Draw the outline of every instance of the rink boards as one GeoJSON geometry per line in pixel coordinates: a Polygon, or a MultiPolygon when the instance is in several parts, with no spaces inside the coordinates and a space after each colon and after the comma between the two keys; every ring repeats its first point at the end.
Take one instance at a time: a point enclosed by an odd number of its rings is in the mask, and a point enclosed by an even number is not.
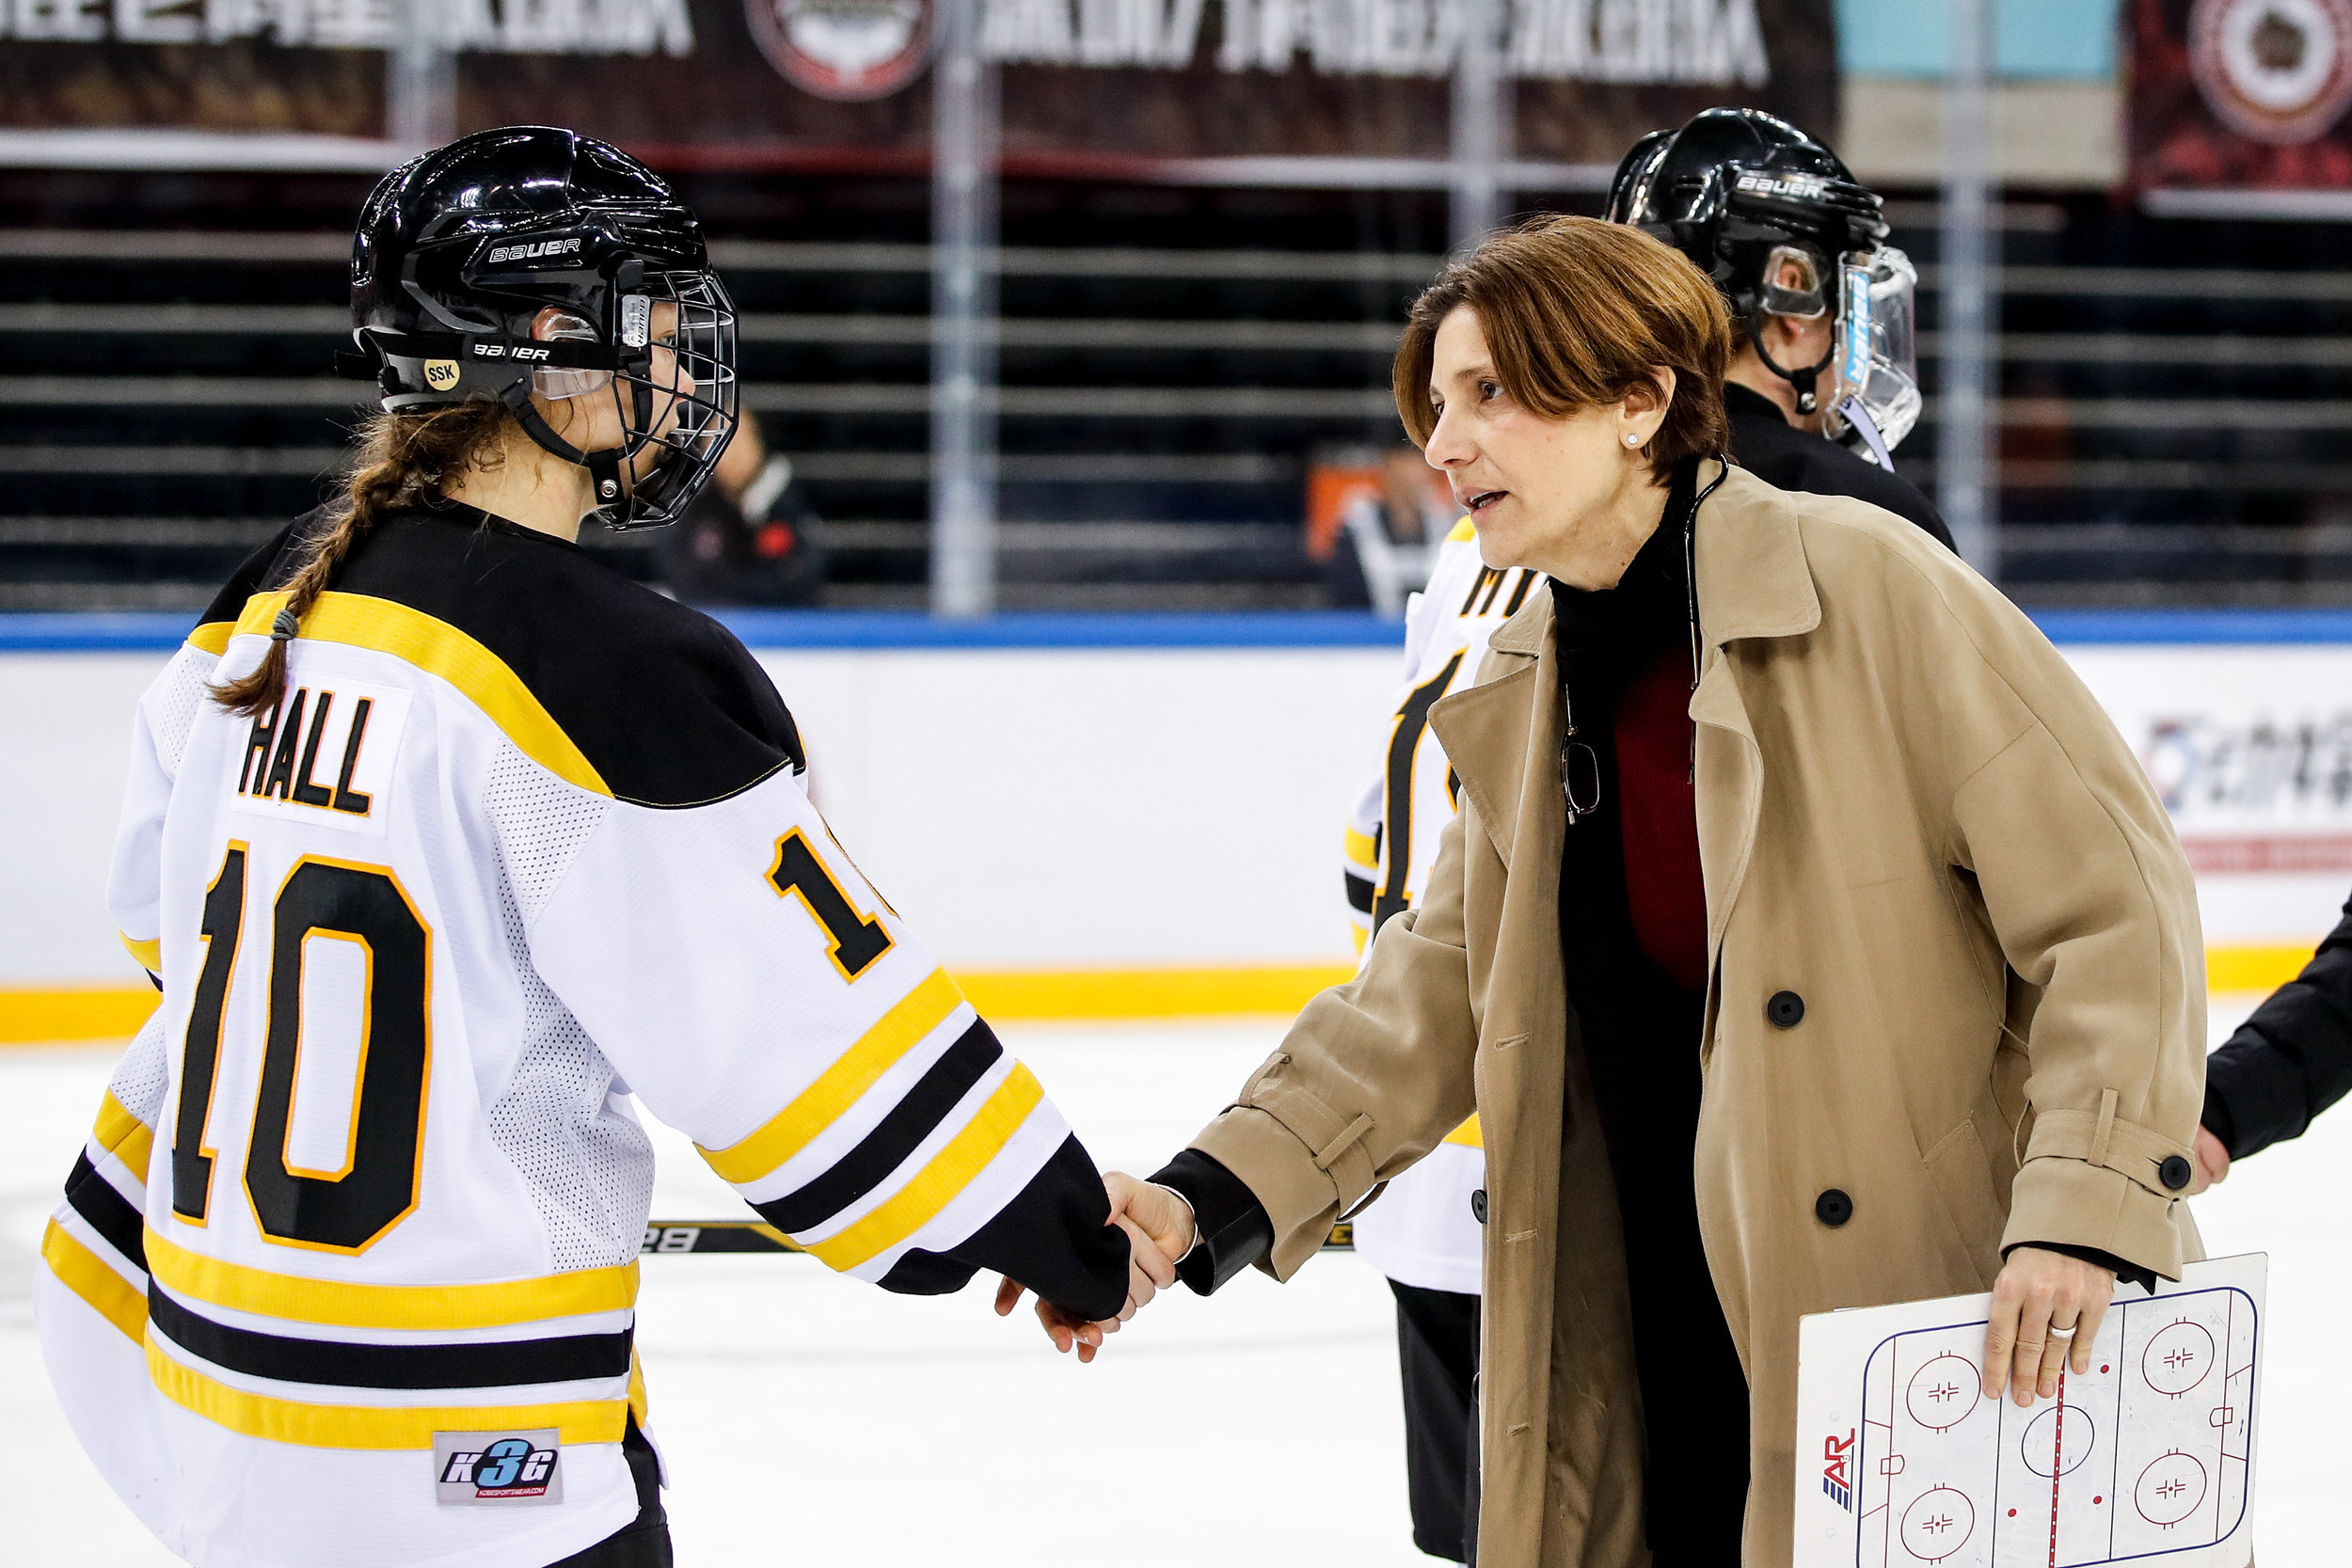
{"type": "MultiPolygon", "coordinates": [[[[1353,964],[1338,865],[1342,814],[1384,748],[1400,658],[1398,628],[1357,615],[1024,616],[961,628],[913,616],[774,612],[735,618],[804,727],[818,800],[865,868],[982,1002],[1005,1016],[1101,1016],[1285,1010],[1353,964]]],[[[2264,989],[2293,972],[2352,888],[2352,615],[2075,613],[2043,621],[2164,790],[2199,876],[2213,983],[2221,990],[2264,989]]],[[[0,886],[0,1037],[141,1006],[103,905],[132,706],[183,628],[167,617],[0,617],[0,812],[14,828],[0,886]]]]}

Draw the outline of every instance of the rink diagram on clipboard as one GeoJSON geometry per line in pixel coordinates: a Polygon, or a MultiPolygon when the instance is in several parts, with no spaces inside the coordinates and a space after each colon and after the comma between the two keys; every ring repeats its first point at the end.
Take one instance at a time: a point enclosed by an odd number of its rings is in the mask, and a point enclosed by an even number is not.
{"type": "Polygon", "coordinates": [[[2136,1298],[2119,1291],[2094,1342],[2089,1374],[2067,1373],[2061,1396],[2021,1410],[2010,1399],[1987,1400],[1981,1390],[1984,1321],[1899,1332],[1881,1340],[1863,1369],[1860,1420],[1847,1471],[1858,1529],[1857,1568],[2062,1568],[2157,1558],[2230,1542],[2247,1522],[2259,1309],[2255,1297],[2233,1286],[2136,1298]]]}

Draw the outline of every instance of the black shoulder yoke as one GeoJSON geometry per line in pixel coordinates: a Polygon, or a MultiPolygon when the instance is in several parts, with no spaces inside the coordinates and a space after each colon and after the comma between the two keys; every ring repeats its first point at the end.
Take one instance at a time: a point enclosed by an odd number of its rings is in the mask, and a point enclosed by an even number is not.
{"type": "MultiPolygon", "coordinates": [[[[579,546],[467,506],[445,504],[389,516],[378,524],[341,567],[332,591],[389,600],[440,620],[483,645],[513,672],[620,800],[660,807],[692,806],[738,794],[786,766],[800,771],[806,763],[795,722],[766,673],[734,635],[713,619],[621,576],[579,546]]],[[[293,523],[240,568],[205,615],[207,621],[234,620],[249,594],[278,586],[293,574],[317,514],[293,523]]]]}

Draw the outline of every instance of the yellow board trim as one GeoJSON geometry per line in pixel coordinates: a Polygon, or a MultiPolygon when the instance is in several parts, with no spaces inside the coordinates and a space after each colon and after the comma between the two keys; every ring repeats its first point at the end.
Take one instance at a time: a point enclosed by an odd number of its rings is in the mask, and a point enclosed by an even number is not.
{"type": "Polygon", "coordinates": [[[188,636],[187,642],[202,651],[217,657],[225,654],[228,643],[235,629],[235,622],[209,622],[199,625],[188,636]]]}
{"type": "Polygon", "coordinates": [[[1319,992],[1355,978],[1354,964],[1232,968],[1000,972],[959,975],[966,994],[984,1017],[993,1020],[1137,1019],[1257,1014],[1294,1015],[1319,992]]]}
{"type": "Polygon", "coordinates": [[[1472,541],[1475,537],[1475,531],[1471,518],[1466,515],[1458,520],[1447,536],[1445,542],[1450,543],[1472,541]]]}
{"type": "MultiPolygon", "coordinates": [[[[1108,1020],[1295,1013],[1318,992],[1354,978],[1352,964],[1188,969],[993,971],[962,974],[953,982],[984,1016],[994,1020],[1108,1020]]],[[[0,1045],[126,1040],[143,1025],[159,999],[151,988],[0,989],[0,1045]]],[[[2216,947],[2207,951],[2207,986],[2217,991],[2268,991],[2295,977],[2312,956],[2317,939],[2309,946],[2216,947]]]]}
{"type": "Polygon", "coordinates": [[[513,1406],[374,1407],[309,1403],[248,1392],[221,1383],[173,1359],[151,1341],[146,1348],[150,1378],[161,1392],[182,1407],[231,1432],[264,1440],[304,1447],[373,1450],[432,1449],[437,1432],[485,1433],[554,1428],[564,1444],[620,1442],[629,1404],[627,1399],[513,1406]]]}
{"type": "Polygon", "coordinates": [[[98,986],[31,989],[0,988],[0,1045],[128,1039],[143,1027],[160,1001],[160,994],[144,982],[135,987],[98,986]]]}
{"type": "Polygon", "coordinates": [[[119,931],[119,939],[126,950],[141,966],[151,974],[160,974],[162,970],[160,939],[139,941],[119,931]]]}
{"type": "Polygon", "coordinates": [[[1041,1086],[1025,1066],[1018,1063],[965,1126],[903,1188],[877,1209],[834,1236],[808,1245],[805,1250],[838,1272],[852,1269],[912,1236],[948,1205],[1002,1149],[1043,1097],[1041,1086]]]}
{"type": "Polygon", "coordinates": [[[1474,1112],[1465,1122],[1443,1140],[1445,1144],[1483,1148],[1483,1136],[1478,1116],[1474,1112]]]}
{"type": "Polygon", "coordinates": [[[2270,991],[2296,977],[2313,956],[2317,943],[2307,946],[2277,946],[2213,947],[2206,950],[2207,986],[2211,991],[2270,991]]]}
{"type": "Polygon", "coordinates": [[[151,1275],[173,1294],[224,1308],[312,1324],[392,1329],[462,1329],[500,1327],[550,1319],[625,1309],[633,1306],[638,1281],[638,1262],[495,1283],[439,1286],[394,1286],[333,1282],[278,1274],[198,1255],[171,1243],[151,1227],[145,1231],[145,1245],[151,1275]]]}
{"type": "Polygon", "coordinates": [[[100,1147],[109,1151],[144,1183],[151,1153],[153,1132],[123,1106],[110,1089],[104,1094],[94,1127],[94,1136],[100,1147]]]}
{"type": "Polygon", "coordinates": [[[851,1106],[892,1066],[940,1025],[963,1002],[963,994],[944,970],[936,970],[892,1007],[831,1067],[771,1119],[739,1142],[720,1149],[699,1148],[707,1164],[722,1178],[738,1185],[757,1181],[781,1166],[851,1106]]]}
{"type": "Polygon", "coordinates": [[[53,1218],[47,1225],[40,1254],[58,1280],[135,1343],[143,1340],[148,1313],[145,1296],[53,1218]]]}
{"type": "Polygon", "coordinates": [[[1362,832],[1351,826],[1344,828],[1343,847],[1344,857],[1348,863],[1370,870],[1376,867],[1378,859],[1376,843],[1373,836],[1362,832]]]}
{"type": "MultiPolygon", "coordinates": [[[[321,594],[302,622],[299,639],[341,643],[388,653],[449,682],[492,720],[516,746],[549,771],[579,787],[610,797],[613,792],[513,670],[482,643],[449,624],[394,601],[329,591],[321,594]]],[[[234,627],[236,635],[266,635],[288,595],[280,590],[249,597],[234,627]]]]}

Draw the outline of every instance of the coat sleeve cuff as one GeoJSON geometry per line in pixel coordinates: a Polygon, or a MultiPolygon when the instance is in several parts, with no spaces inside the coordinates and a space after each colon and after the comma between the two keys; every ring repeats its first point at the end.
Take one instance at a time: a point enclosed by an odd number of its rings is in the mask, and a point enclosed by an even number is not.
{"type": "Polygon", "coordinates": [[[1270,1227],[1272,1245],[1257,1264],[1279,1279],[1287,1279],[1321,1247],[1342,1209],[1344,1196],[1327,1161],[1318,1163],[1318,1152],[1270,1112],[1252,1106],[1235,1106],[1203,1130],[1192,1147],[1232,1174],[1249,1190],[1263,1210],[1270,1227]]]}
{"type": "Polygon", "coordinates": [[[1149,1180],[1178,1194],[1192,1209],[1196,1231],[1195,1244],[1176,1265],[1177,1276],[1197,1294],[1210,1295],[1243,1268],[1263,1259],[1272,1243],[1272,1228],[1265,1211],[1248,1187],[1215,1159],[1196,1148],[1185,1148],[1149,1180]]]}
{"type": "Polygon", "coordinates": [[[2182,1239],[2171,1212],[2174,1202],[2122,1172],[2079,1159],[2047,1155],[2029,1159],[2015,1178],[2010,1213],[2002,1246],[2003,1253],[2017,1245],[2039,1244],[2094,1250],[2169,1279],[2179,1280],[2183,1264],[2182,1239]]]}

